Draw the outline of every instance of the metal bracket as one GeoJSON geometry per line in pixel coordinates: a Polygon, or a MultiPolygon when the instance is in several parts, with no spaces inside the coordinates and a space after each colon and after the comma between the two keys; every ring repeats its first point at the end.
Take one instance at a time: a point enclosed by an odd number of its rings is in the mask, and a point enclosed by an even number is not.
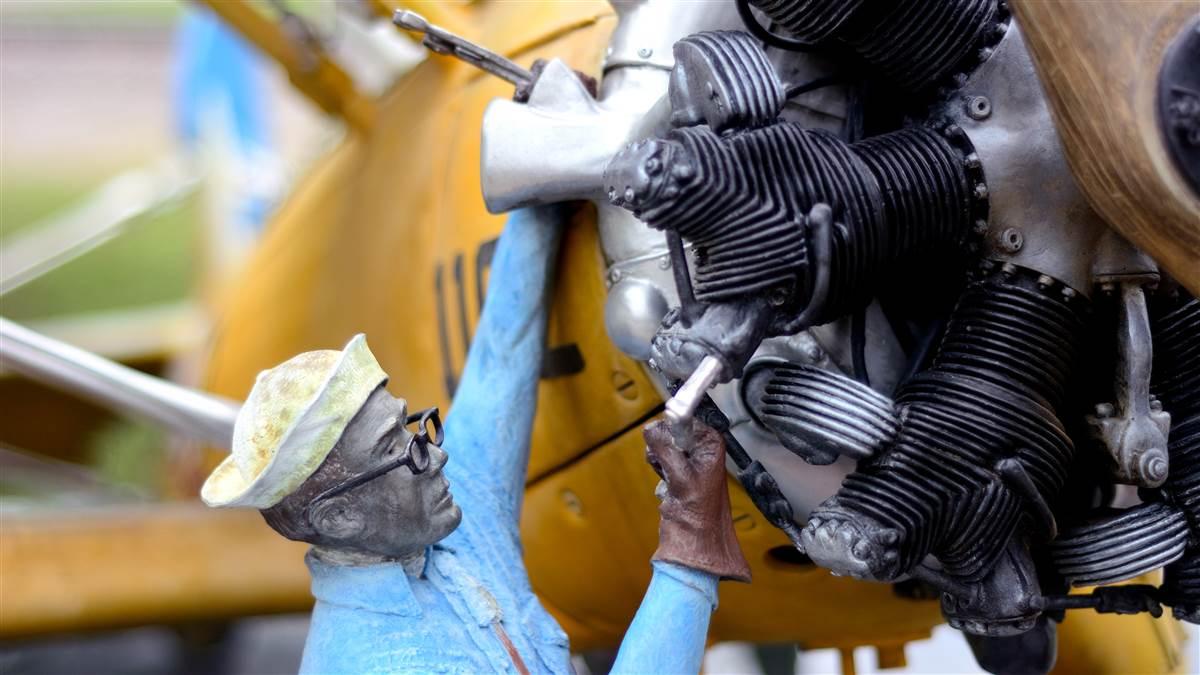
{"type": "Polygon", "coordinates": [[[1152,341],[1144,291],[1139,280],[1121,283],[1118,313],[1118,343],[1115,403],[1099,403],[1094,414],[1087,417],[1092,433],[1106,448],[1114,463],[1114,477],[1121,482],[1144,487],[1159,487],[1168,476],[1167,433],[1170,427],[1170,416],[1150,393],[1150,383],[1152,359],[1152,341]]]}

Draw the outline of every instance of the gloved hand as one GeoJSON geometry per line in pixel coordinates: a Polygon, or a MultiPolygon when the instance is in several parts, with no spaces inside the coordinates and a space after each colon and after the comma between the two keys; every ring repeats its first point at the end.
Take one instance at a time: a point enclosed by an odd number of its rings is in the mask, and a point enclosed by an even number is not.
{"type": "Polygon", "coordinates": [[[750,571],[734,533],[726,482],[724,441],[718,432],[697,421],[693,421],[690,447],[682,448],[677,445],[666,421],[649,424],[643,431],[647,446],[647,460],[662,479],[657,493],[662,501],[660,507],[659,546],[652,558],[711,573],[723,578],[750,582],[750,571]]]}

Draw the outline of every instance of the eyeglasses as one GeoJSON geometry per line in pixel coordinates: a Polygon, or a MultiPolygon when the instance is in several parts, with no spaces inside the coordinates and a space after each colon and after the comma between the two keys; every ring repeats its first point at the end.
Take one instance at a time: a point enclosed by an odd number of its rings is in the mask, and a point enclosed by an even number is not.
{"type": "Polygon", "coordinates": [[[444,440],[444,433],[437,407],[432,407],[405,417],[404,427],[417,423],[416,433],[411,434],[403,450],[387,460],[374,468],[353,476],[323,491],[310,501],[306,509],[306,517],[313,507],[320,502],[345,493],[386,474],[402,466],[407,466],[413,475],[419,475],[427,471],[430,465],[429,444],[440,446],[444,440]],[[429,438],[432,430],[432,440],[429,438]]]}

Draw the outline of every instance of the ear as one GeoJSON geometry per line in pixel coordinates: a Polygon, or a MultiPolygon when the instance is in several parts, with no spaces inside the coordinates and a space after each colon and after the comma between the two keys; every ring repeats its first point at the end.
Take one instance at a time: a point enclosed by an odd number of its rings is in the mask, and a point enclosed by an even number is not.
{"type": "Polygon", "coordinates": [[[362,512],[343,496],[338,496],[320,502],[313,506],[310,516],[311,524],[321,537],[339,541],[351,539],[361,533],[364,529],[366,524],[362,512]]]}

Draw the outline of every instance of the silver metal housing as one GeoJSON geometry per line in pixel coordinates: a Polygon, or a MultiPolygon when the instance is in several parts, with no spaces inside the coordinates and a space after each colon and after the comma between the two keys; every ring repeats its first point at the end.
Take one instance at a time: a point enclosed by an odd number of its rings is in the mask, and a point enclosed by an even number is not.
{"type": "Polygon", "coordinates": [[[1018,25],[1013,21],[989,59],[970,75],[965,85],[943,105],[941,112],[966,131],[982,164],[989,192],[990,210],[986,244],[989,258],[1030,268],[1064,282],[1076,291],[1090,296],[1092,285],[1092,257],[1108,225],[1089,207],[1070,170],[1044,94],[1018,25]]]}
{"type": "MultiPolygon", "coordinates": [[[[625,354],[645,362],[651,340],[668,307],[679,304],[664,236],[633,216],[629,211],[609,204],[602,193],[602,171],[611,157],[631,142],[666,132],[671,111],[666,97],[675,41],[703,30],[739,30],[744,27],[733,3],[686,3],[673,0],[612,0],[620,19],[606,57],[598,100],[591,99],[566,64],[549,64],[524,105],[505,100],[492,101],[484,115],[481,172],[485,202],[491,211],[500,212],[524,206],[572,200],[594,201],[609,292],[605,308],[605,325],[611,339],[625,354]]],[[[812,466],[782,447],[774,436],[751,417],[743,402],[740,380],[713,387],[709,394],[730,419],[734,434],[753,458],[761,461],[777,479],[799,520],[836,490],[855,462],[844,458],[828,466],[812,466]]],[[[752,360],[781,359],[832,369],[850,369],[849,320],[764,342],[752,360]]],[[[877,306],[867,313],[868,364],[875,390],[889,394],[899,377],[905,359],[877,306]]],[[[816,128],[839,131],[847,109],[846,90],[840,86],[807,93],[788,103],[783,118],[816,128]]],[[[768,55],[785,82],[799,82],[829,74],[831,65],[815,56],[771,50],[768,55]]],[[[668,395],[658,378],[653,376],[664,398],[668,395]]]]}

